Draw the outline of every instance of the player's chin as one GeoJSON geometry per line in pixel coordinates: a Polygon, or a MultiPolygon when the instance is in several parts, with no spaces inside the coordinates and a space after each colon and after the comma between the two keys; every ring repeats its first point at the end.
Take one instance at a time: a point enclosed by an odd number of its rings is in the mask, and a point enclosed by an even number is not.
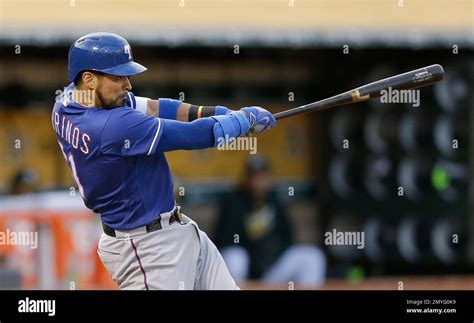
{"type": "Polygon", "coordinates": [[[122,106],[124,106],[126,104],[127,98],[128,97],[122,97],[124,98],[120,98],[118,99],[118,103],[117,107],[122,106]]]}
{"type": "Polygon", "coordinates": [[[124,98],[119,98],[107,106],[107,109],[112,109],[124,106],[126,103],[126,97],[124,98]]]}

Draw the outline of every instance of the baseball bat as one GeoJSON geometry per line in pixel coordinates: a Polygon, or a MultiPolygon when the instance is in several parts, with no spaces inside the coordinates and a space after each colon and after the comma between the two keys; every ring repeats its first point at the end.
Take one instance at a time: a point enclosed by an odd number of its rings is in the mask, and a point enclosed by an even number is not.
{"type": "Polygon", "coordinates": [[[277,120],[300,114],[322,110],[337,106],[358,102],[366,101],[370,99],[377,98],[382,95],[381,91],[390,89],[395,90],[409,90],[423,87],[441,81],[444,76],[444,70],[441,65],[435,64],[380,80],[364,85],[338,95],[321,100],[274,114],[274,116],[277,120]]]}

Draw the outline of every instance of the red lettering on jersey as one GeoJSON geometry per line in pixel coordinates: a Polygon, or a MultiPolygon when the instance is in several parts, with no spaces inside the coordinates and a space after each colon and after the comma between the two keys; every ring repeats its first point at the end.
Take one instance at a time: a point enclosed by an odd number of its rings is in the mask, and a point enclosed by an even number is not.
{"type": "Polygon", "coordinates": [[[66,135],[65,139],[70,145],[71,143],[71,132],[73,123],[68,120],[67,119],[66,131],[66,135]]]}
{"type": "Polygon", "coordinates": [[[79,149],[83,153],[87,155],[90,151],[88,144],[90,144],[91,139],[89,134],[85,133],[81,133],[80,127],[74,125],[66,116],[62,116],[61,131],[59,128],[59,122],[60,118],[59,114],[55,112],[52,116],[53,127],[56,133],[60,136],[75,149],[79,149]]]}
{"type": "Polygon", "coordinates": [[[80,131],[78,127],[74,127],[73,133],[72,136],[72,144],[73,148],[77,149],[78,148],[80,133],[80,131]]]}
{"type": "Polygon", "coordinates": [[[54,123],[53,125],[55,132],[59,134],[59,115],[56,111],[54,114],[54,123]]]}
{"type": "Polygon", "coordinates": [[[90,136],[86,133],[85,132],[82,136],[82,141],[83,145],[81,145],[80,149],[84,154],[88,154],[89,153],[89,149],[87,143],[91,142],[90,141],[90,136]]]}
{"type": "Polygon", "coordinates": [[[62,119],[61,133],[61,137],[65,138],[64,137],[64,128],[65,118],[67,117],[63,116],[62,119]]]}

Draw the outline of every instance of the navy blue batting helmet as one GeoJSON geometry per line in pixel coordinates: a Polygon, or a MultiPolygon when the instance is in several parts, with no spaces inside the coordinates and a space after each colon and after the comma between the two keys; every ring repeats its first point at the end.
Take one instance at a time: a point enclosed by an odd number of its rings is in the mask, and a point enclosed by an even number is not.
{"type": "Polygon", "coordinates": [[[108,74],[120,76],[130,76],[138,74],[147,70],[147,68],[133,61],[131,48],[128,42],[122,37],[112,33],[102,32],[96,32],[84,36],[75,41],[70,47],[68,59],[68,77],[70,81],[74,81],[78,74],[86,70],[99,71],[108,74]]]}

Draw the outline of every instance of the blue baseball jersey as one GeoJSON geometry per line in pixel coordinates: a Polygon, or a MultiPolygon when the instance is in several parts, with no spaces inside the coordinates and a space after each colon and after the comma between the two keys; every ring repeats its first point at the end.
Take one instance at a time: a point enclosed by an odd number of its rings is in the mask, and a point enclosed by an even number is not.
{"type": "Polygon", "coordinates": [[[125,106],[112,109],[89,108],[79,105],[71,99],[70,94],[75,85],[71,83],[61,97],[57,99],[52,112],[52,124],[59,144],[68,165],[78,186],[85,205],[93,211],[100,214],[103,222],[112,228],[126,230],[149,224],[162,213],[172,210],[175,204],[173,192],[173,179],[165,155],[156,150],[163,130],[162,122],[159,118],[147,116],[136,110],[136,99],[130,91],[125,106]]]}

